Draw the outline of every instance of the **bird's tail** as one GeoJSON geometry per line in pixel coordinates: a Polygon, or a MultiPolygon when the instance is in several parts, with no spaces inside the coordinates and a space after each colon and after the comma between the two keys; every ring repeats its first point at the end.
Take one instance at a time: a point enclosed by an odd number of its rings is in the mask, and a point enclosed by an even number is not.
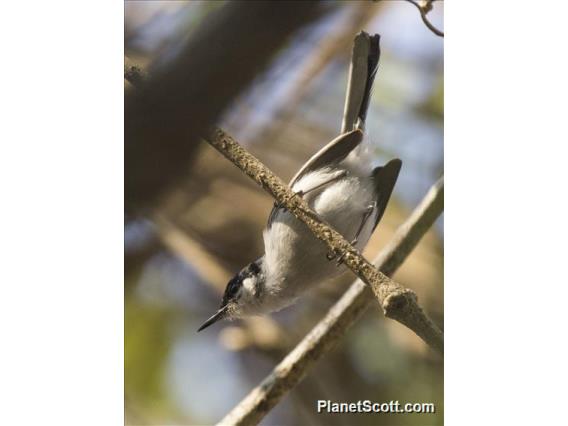
{"type": "Polygon", "coordinates": [[[362,30],[356,37],[355,37],[349,74],[342,127],[342,133],[357,129],[364,129],[365,122],[369,105],[374,80],[378,67],[380,56],[380,45],[379,47],[380,36],[377,34],[371,36],[362,30]]]}

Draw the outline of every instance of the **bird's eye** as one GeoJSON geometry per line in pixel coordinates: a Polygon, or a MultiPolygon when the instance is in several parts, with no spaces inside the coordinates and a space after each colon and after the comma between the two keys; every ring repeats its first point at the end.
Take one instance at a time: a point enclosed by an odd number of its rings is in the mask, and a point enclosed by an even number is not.
{"type": "Polygon", "coordinates": [[[241,285],[241,281],[237,278],[233,278],[229,283],[226,288],[224,297],[227,301],[234,297],[237,293],[241,285]]]}

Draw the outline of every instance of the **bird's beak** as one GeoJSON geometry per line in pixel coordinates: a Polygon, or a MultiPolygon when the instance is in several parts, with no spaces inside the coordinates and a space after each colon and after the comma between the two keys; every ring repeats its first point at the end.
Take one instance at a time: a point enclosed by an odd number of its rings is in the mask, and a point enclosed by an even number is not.
{"type": "Polygon", "coordinates": [[[201,331],[206,328],[218,321],[221,320],[226,317],[227,311],[227,306],[225,306],[221,308],[213,315],[202,324],[197,331],[201,331]]]}

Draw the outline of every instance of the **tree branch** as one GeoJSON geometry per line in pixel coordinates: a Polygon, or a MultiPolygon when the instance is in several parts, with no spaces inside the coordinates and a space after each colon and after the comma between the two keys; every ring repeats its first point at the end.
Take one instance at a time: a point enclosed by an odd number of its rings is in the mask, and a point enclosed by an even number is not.
{"type": "Polygon", "coordinates": [[[410,290],[405,288],[382,273],[368,261],[339,233],[321,219],[308,205],[304,199],[296,194],[277,176],[256,158],[239,145],[233,138],[220,129],[213,129],[208,132],[206,139],[210,144],[270,194],[278,203],[289,211],[298,219],[304,223],[315,236],[326,244],[329,250],[342,259],[344,264],[363,281],[372,288],[386,315],[398,321],[411,329],[427,343],[439,352],[443,352],[443,339],[440,332],[419,306],[415,294],[410,290]]]}
{"type": "Polygon", "coordinates": [[[426,15],[432,10],[432,3],[436,0],[422,0],[418,1],[412,0],[405,0],[412,4],[419,10],[421,18],[426,26],[435,34],[441,37],[444,37],[444,33],[436,28],[428,19],[426,15]]]}
{"type": "MultiPolygon", "coordinates": [[[[303,379],[311,367],[315,365],[323,355],[333,348],[346,333],[349,328],[360,318],[372,300],[372,294],[362,280],[357,280],[331,309],[327,314],[304,338],[274,369],[260,384],[256,387],[224,418],[220,421],[219,425],[246,425],[257,424],[280,400],[288,391],[303,379]]],[[[399,267],[443,211],[443,178],[439,179],[407,220],[397,231],[394,237],[375,259],[374,264],[385,274],[392,275],[399,267]]],[[[443,344],[443,336],[435,326],[429,329],[435,337],[435,341],[443,344]]],[[[388,293],[383,303],[387,301],[387,312],[392,313],[388,293]]],[[[415,306],[415,297],[411,297],[411,306],[415,306]]]]}
{"type": "MultiPolygon", "coordinates": [[[[387,275],[392,275],[417,243],[424,233],[434,222],[443,210],[444,199],[443,184],[443,176],[434,184],[421,203],[415,210],[407,221],[400,228],[390,244],[373,263],[387,275]]],[[[417,296],[412,290],[406,289],[402,291],[398,289],[377,287],[373,287],[373,291],[380,302],[386,317],[393,319],[405,325],[413,331],[432,347],[442,354],[444,344],[442,332],[423,311],[417,301],[417,296]]]]}

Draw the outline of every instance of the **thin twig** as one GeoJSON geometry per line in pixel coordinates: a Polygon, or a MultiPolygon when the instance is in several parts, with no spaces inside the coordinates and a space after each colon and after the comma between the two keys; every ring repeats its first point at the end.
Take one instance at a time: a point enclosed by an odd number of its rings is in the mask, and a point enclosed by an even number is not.
{"type": "MultiPolygon", "coordinates": [[[[357,280],[331,309],[328,313],[294,349],[276,366],[272,372],[220,421],[219,425],[256,425],[280,400],[286,393],[303,379],[311,367],[315,365],[321,357],[333,348],[346,333],[350,326],[361,317],[373,298],[368,288],[361,280],[357,280]]],[[[373,263],[386,275],[392,275],[403,262],[424,235],[443,211],[443,178],[439,179],[407,220],[397,231],[394,237],[375,259],[373,263]]],[[[432,330],[436,330],[436,336],[434,340],[443,346],[443,334],[433,326],[432,330]]]]}
{"type": "Polygon", "coordinates": [[[436,0],[428,0],[424,1],[424,0],[420,3],[414,0],[405,0],[414,5],[419,10],[421,18],[426,26],[435,34],[441,37],[444,37],[444,33],[436,28],[427,18],[427,13],[432,10],[432,3],[436,0]]]}
{"type": "Polygon", "coordinates": [[[363,281],[372,288],[386,315],[409,327],[428,344],[439,352],[443,351],[443,338],[440,331],[426,315],[418,304],[414,291],[405,288],[381,272],[368,261],[339,233],[321,219],[308,205],[306,201],[295,193],[277,176],[256,158],[239,145],[232,137],[220,129],[211,129],[204,139],[271,195],[277,202],[305,224],[316,237],[325,243],[330,251],[341,258],[344,264],[363,281]]]}

